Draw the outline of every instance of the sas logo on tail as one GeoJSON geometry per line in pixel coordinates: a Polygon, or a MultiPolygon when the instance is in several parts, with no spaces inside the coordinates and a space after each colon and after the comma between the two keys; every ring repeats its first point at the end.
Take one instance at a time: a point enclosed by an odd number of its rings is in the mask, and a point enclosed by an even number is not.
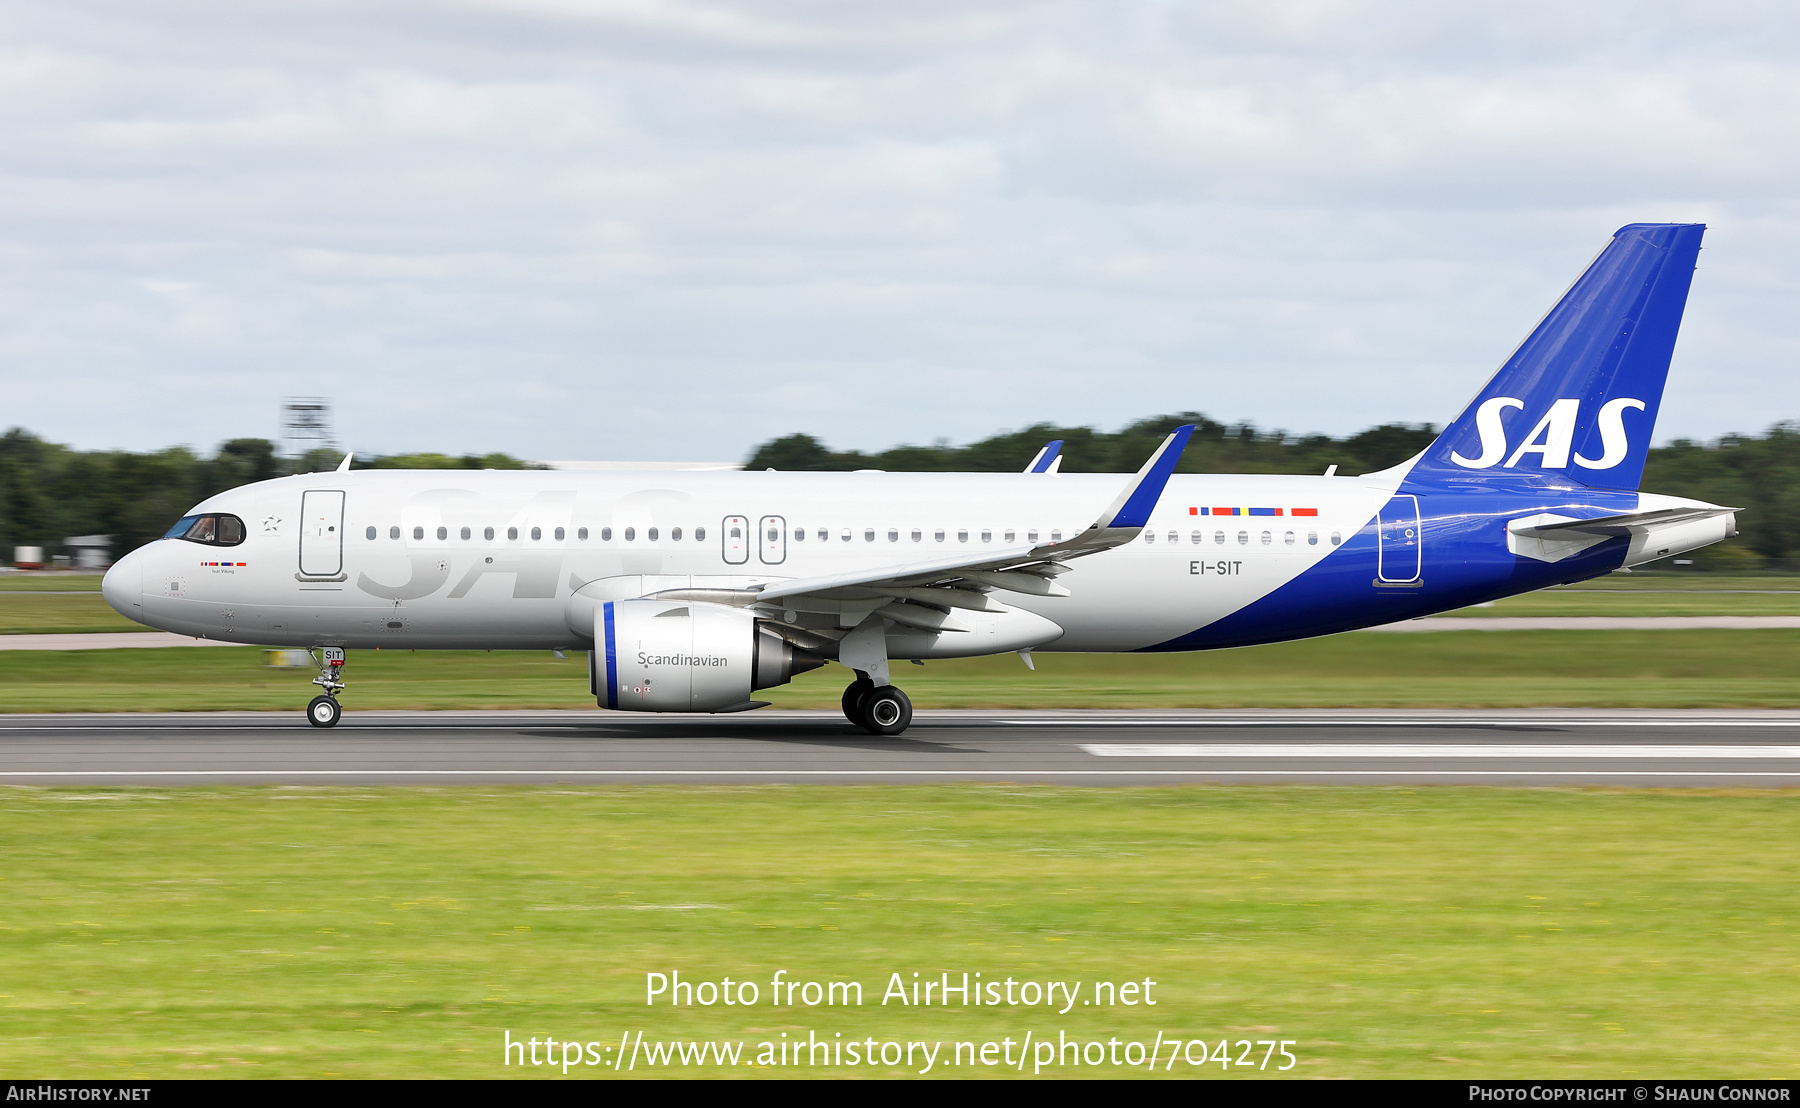
{"type": "MultiPolygon", "coordinates": [[[[1476,411],[1476,428],[1480,437],[1481,455],[1472,459],[1452,451],[1451,462],[1469,469],[1488,469],[1504,462],[1503,468],[1515,468],[1526,455],[1538,455],[1537,467],[1551,470],[1568,467],[1580,404],[1578,399],[1557,399],[1527,437],[1509,454],[1502,414],[1509,409],[1524,409],[1524,401],[1505,396],[1486,399],[1476,411]]],[[[1576,454],[1574,463],[1588,469],[1603,470],[1618,466],[1628,454],[1629,444],[1623,425],[1624,409],[1646,410],[1646,404],[1640,399],[1620,398],[1607,401],[1597,414],[1603,452],[1598,459],[1576,454]]]]}

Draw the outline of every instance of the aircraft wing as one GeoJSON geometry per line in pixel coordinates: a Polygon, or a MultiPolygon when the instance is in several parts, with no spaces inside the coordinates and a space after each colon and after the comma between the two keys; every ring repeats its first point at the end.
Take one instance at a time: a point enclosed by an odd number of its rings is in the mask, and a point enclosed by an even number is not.
{"type": "MultiPolygon", "coordinates": [[[[957,584],[967,588],[987,587],[1043,596],[1069,595],[1050,579],[1067,569],[1063,562],[1118,547],[1139,537],[1194,429],[1190,424],[1177,427],[1094,523],[1067,541],[973,551],[949,557],[875,568],[856,572],[784,581],[756,590],[756,603],[843,589],[898,590],[957,584]]],[[[972,606],[948,600],[953,606],[972,606]]]]}

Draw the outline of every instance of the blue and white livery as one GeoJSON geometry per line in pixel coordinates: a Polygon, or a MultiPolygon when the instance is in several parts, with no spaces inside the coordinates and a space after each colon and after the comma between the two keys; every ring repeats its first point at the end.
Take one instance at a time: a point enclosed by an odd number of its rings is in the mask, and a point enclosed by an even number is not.
{"type": "Polygon", "coordinates": [[[1624,227],[1430,448],[1395,468],[1361,476],[1173,475],[1192,428],[1178,427],[1132,478],[1058,473],[1060,443],[1048,444],[1021,474],[349,471],[295,476],[238,488],[200,503],[163,539],[125,556],[105,577],[104,596],[117,611],[153,627],[221,640],[319,649],[323,692],[307,710],[316,726],[336,724],[345,649],[587,649],[591,690],[602,707],[633,711],[734,712],[762,706],[753,694],[834,659],[857,674],[843,698],[846,717],[877,734],[899,734],[911,720],[911,703],[891,681],[890,661],[1038,651],[1120,652],[1205,650],[1323,635],[1430,614],[1589,577],[1700,547],[1735,534],[1734,509],[1638,491],[1704,227],[1643,224],[1624,227]]]}

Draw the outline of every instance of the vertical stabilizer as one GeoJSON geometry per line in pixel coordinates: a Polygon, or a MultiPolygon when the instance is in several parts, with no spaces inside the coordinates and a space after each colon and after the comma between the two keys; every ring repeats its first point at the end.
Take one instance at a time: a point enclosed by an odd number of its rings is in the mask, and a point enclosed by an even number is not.
{"type": "Polygon", "coordinates": [[[1556,475],[1597,487],[1631,490],[1640,482],[1703,233],[1701,224],[1636,224],[1623,227],[1475,398],[1420,457],[1409,476],[1415,483],[1496,475],[1556,475]]]}

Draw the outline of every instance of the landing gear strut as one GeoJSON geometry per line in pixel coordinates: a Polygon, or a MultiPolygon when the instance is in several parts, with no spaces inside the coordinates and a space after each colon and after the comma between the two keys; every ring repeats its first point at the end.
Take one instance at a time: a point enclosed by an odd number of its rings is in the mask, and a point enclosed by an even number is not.
{"type": "Polygon", "coordinates": [[[839,642],[838,661],[857,674],[857,680],[846,689],[842,701],[845,716],[853,723],[878,736],[894,736],[906,730],[912,719],[912,706],[906,694],[890,683],[885,634],[886,621],[879,618],[865,619],[839,642]]]}
{"type": "Polygon", "coordinates": [[[340,720],[342,711],[336,699],[337,694],[346,687],[341,678],[345,661],[345,650],[341,647],[324,647],[314,660],[321,674],[311,682],[322,687],[324,694],[314,698],[307,707],[308,721],[316,728],[333,728],[340,720]]]}

